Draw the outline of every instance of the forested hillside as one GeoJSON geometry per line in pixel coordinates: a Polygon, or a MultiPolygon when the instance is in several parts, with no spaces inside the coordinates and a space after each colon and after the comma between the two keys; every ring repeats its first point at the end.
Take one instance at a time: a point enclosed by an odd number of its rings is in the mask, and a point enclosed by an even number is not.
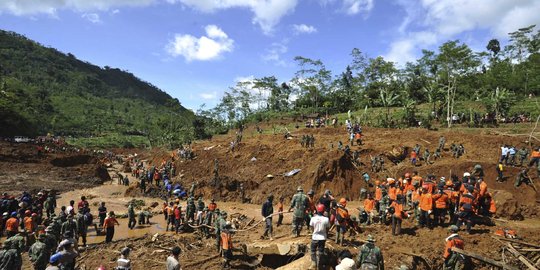
{"type": "Polygon", "coordinates": [[[150,83],[143,81],[126,71],[106,66],[102,68],[80,60],[70,53],[65,54],[55,49],[46,47],[13,32],[0,31],[0,127],[0,136],[53,134],[83,136],[97,136],[110,133],[138,135],[144,136],[152,141],[161,142],[173,139],[183,140],[182,136],[188,138],[193,136],[193,128],[194,114],[182,106],[180,102],[150,83]]]}

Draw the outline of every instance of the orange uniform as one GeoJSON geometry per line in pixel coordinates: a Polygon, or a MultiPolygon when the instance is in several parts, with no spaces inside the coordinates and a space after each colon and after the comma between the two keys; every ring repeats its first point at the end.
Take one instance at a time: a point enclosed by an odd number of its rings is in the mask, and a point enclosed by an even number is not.
{"type": "Polygon", "coordinates": [[[446,244],[443,257],[445,258],[443,259],[448,259],[449,257],[452,253],[451,249],[454,247],[461,249],[464,249],[464,242],[460,237],[459,235],[455,234],[452,235],[446,239],[446,244]]]}
{"type": "Polygon", "coordinates": [[[540,152],[535,150],[533,150],[531,154],[531,157],[534,158],[540,158],[540,152]]]}
{"type": "Polygon", "coordinates": [[[417,153],[414,151],[412,151],[410,155],[411,160],[412,159],[416,159],[417,157],[417,153]]]}
{"type": "Polygon", "coordinates": [[[473,209],[474,212],[475,198],[472,194],[468,193],[467,193],[462,196],[461,196],[459,204],[460,208],[460,211],[464,211],[463,205],[468,204],[470,204],[473,209]]]}
{"type": "Polygon", "coordinates": [[[14,232],[18,232],[19,224],[19,220],[17,218],[11,217],[6,222],[6,231],[14,232]]]}
{"type": "Polygon", "coordinates": [[[222,232],[221,233],[221,237],[222,249],[224,250],[228,250],[233,248],[232,241],[232,239],[231,234],[224,231],[222,232]]]}
{"type": "Polygon", "coordinates": [[[479,185],[479,198],[483,198],[487,192],[487,188],[488,189],[486,182],[485,184],[485,181],[482,181],[479,185]]]}
{"type": "Polygon", "coordinates": [[[215,202],[211,202],[208,206],[208,210],[210,211],[214,211],[217,207],[217,204],[215,202]]]}
{"type": "Polygon", "coordinates": [[[412,177],[412,183],[414,184],[416,182],[420,185],[418,186],[422,186],[423,184],[423,178],[421,176],[417,175],[416,175],[412,177]]]}
{"type": "Polygon", "coordinates": [[[369,199],[365,199],[363,205],[364,203],[364,209],[367,213],[371,213],[374,210],[375,206],[375,200],[371,199],[367,198],[369,199]]]}
{"type": "Polygon", "coordinates": [[[408,215],[407,213],[403,211],[403,204],[400,204],[396,202],[398,201],[394,201],[390,206],[391,207],[393,207],[395,211],[394,214],[395,217],[399,219],[403,219],[404,215],[406,218],[408,215]]]}
{"type": "Polygon", "coordinates": [[[35,223],[34,223],[32,218],[30,217],[25,217],[23,221],[24,221],[24,225],[25,229],[26,232],[30,233],[34,232],[36,228],[35,223]]]}
{"type": "Polygon", "coordinates": [[[397,199],[398,189],[397,187],[389,187],[388,194],[388,195],[391,200],[395,200],[397,199]]]}
{"type": "Polygon", "coordinates": [[[420,200],[419,205],[421,209],[422,210],[427,211],[432,210],[433,206],[433,201],[432,194],[428,193],[422,193],[424,194],[420,195],[420,200]]]}
{"type": "Polygon", "coordinates": [[[375,201],[380,201],[382,198],[382,190],[378,185],[375,190],[375,201]]]}
{"type": "Polygon", "coordinates": [[[436,194],[432,197],[435,202],[435,207],[438,209],[446,209],[447,207],[448,199],[449,199],[447,194],[443,192],[444,193],[438,194],[436,194]]]}
{"type": "Polygon", "coordinates": [[[347,209],[343,206],[338,206],[336,210],[336,214],[340,216],[342,218],[338,218],[338,222],[340,225],[346,224],[350,217],[347,209]],[[341,221],[340,223],[339,221],[340,219],[341,221]]]}

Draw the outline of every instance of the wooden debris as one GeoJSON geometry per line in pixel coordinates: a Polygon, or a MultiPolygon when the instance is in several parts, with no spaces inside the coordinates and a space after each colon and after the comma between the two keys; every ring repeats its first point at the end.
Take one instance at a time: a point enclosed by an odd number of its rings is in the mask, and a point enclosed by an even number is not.
{"type": "Polygon", "coordinates": [[[528,246],[536,248],[540,248],[540,245],[536,244],[534,244],[518,240],[512,239],[502,238],[498,237],[494,237],[492,238],[497,239],[503,241],[519,244],[528,246]]]}
{"type": "Polygon", "coordinates": [[[464,255],[481,261],[494,266],[504,269],[512,270],[516,270],[518,269],[514,267],[504,263],[488,258],[478,254],[467,251],[454,247],[453,246],[452,251],[453,251],[464,255]]]}
{"type": "Polygon", "coordinates": [[[512,244],[508,243],[507,242],[508,249],[512,254],[518,258],[521,262],[527,266],[529,270],[538,270],[529,260],[513,247],[512,244]]]}

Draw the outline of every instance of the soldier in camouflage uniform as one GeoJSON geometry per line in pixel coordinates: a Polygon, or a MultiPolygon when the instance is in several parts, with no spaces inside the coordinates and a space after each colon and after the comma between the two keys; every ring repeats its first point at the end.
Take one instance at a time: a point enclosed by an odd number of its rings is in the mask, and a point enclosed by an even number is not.
{"type": "Polygon", "coordinates": [[[30,247],[29,252],[30,261],[33,263],[33,266],[35,270],[44,270],[47,266],[48,261],[51,254],[51,250],[49,249],[45,243],[46,239],[46,235],[44,234],[40,234],[36,242],[30,247]]]}
{"type": "Polygon", "coordinates": [[[368,235],[368,242],[363,245],[362,246],[358,255],[356,263],[359,270],[384,270],[384,260],[381,252],[379,248],[375,246],[375,240],[372,235],[368,235]]]}
{"type": "Polygon", "coordinates": [[[379,202],[379,213],[380,223],[385,224],[386,224],[387,211],[386,213],[386,211],[390,204],[390,199],[387,193],[387,189],[383,187],[382,192],[382,197],[380,201],[379,202]]]}
{"type": "Polygon", "coordinates": [[[528,154],[529,156],[529,151],[524,147],[522,147],[517,153],[519,161],[519,166],[522,167],[524,162],[526,162],[527,158],[528,154]]]}
{"type": "Polygon", "coordinates": [[[0,269],[5,270],[17,270],[22,268],[22,264],[21,251],[14,244],[11,238],[3,242],[3,247],[0,251],[0,269]]]}
{"type": "Polygon", "coordinates": [[[297,238],[300,234],[304,221],[306,210],[308,207],[308,200],[307,196],[303,193],[303,189],[300,185],[297,189],[297,193],[293,196],[290,207],[289,211],[290,213],[294,207],[293,219],[293,223],[292,221],[293,228],[292,232],[297,238]]]}
{"type": "Polygon", "coordinates": [[[193,222],[194,220],[196,208],[193,196],[190,196],[187,201],[186,212],[186,218],[187,222],[193,222]]]}
{"type": "Polygon", "coordinates": [[[203,220],[203,212],[205,208],[205,204],[203,200],[202,196],[199,196],[197,203],[197,220],[196,224],[198,225],[202,224],[203,220]]]}

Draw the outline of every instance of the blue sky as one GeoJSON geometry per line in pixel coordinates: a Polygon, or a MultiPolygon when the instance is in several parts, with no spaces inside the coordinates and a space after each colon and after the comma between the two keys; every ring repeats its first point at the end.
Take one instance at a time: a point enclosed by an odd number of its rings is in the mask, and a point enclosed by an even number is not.
{"type": "Polygon", "coordinates": [[[297,69],[292,59],[298,55],[321,60],[336,74],[342,72],[351,59],[349,54],[355,46],[372,57],[382,56],[401,65],[416,58],[423,48],[434,49],[443,42],[452,39],[460,39],[476,50],[483,50],[489,39],[498,38],[504,42],[507,33],[531,24],[540,24],[540,0],[409,0],[382,1],[374,0],[92,0],[0,0],[0,28],[17,32],[48,46],[73,54],[82,60],[102,66],[106,65],[128,70],[144,80],[152,83],[180,100],[183,105],[195,110],[204,102],[210,107],[216,104],[223,92],[238,80],[274,75],[281,81],[288,81],[297,69]]]}

